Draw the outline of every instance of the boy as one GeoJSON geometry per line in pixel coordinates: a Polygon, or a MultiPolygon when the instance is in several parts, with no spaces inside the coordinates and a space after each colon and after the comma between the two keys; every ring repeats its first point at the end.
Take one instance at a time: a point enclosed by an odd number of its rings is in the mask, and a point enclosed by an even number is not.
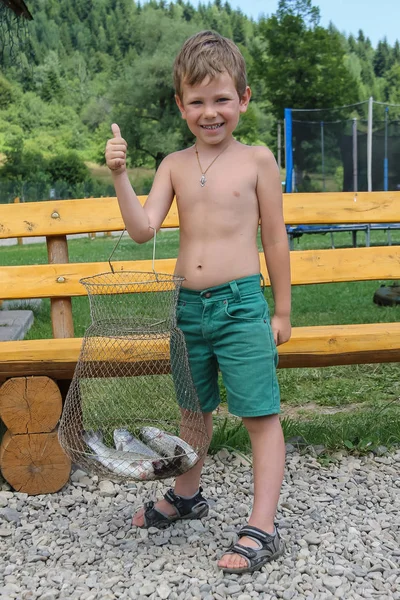
{"type": "MultiPolygon", "coordinates": [[[[254,501],[249,523],[238,534],[238,541],[219,559],[218,566],[227,573],[253,572],[284,552],[284,544],[273,524],[283,477],[285,454],[284,441],[279,419],[279,391],[276,376],[277,346],[290,339],[290,273],[288,244],[283,217],[280,175],[272,153],[266,147],[248,147],[236,141],[232,135],[250,100],[251,92],[247,85],[244,59],[233,42],[211,31],[203,31],[187,39],[175,61],[174,78],[177,105],[195,139],[195,145],[166,157],[159,168],[145,206],[141,206],[130,184],[126,171],[126,145],[116,124],[111,125],[114,137],[107,142],[106,161],[111,170],[122,215],[129,234],[138,244],[150,240],[165,218],[176,195],[180,221],[180,246],[175,273],[185,278],[178,302],[177,323],[185,335],[193,378],[202,408],[209,439],[212,435],[212,414],[219,402],[217,379],[219,367],[226,385],[229,411],[241,418],[250,435],[253,457],[254,501]],[[275,311],[270,323],[268,308],[260,286],[260,267],[256,238],[260,218],[264,253],[274,296],[275,311]]],[[[165,527],[179,518],[198,518],[207,514],[208,505],[199,488],[203,459],[194,468],[177,478],[175,487],[156,503],[149,502],[133,517],[133,525],[140,527],[165,527]]]]}

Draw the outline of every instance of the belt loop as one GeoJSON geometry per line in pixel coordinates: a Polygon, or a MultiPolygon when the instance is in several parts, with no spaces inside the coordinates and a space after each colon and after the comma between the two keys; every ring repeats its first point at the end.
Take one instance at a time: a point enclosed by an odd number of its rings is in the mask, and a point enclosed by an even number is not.
{"type": "Polygon", "coordinates": [[[264,293],[265,287],[265,279],[262,273],[260,273],[261,287],[262,292],[264,293]]]}
{"type": "Polygon", "coordinates": [[[234,301],[239,302],[241,302],[241,297],[240,293],[239,288],[236,281],[235,280],[230,282],[229,283],[232,293],[233,293],[234,301]]]}

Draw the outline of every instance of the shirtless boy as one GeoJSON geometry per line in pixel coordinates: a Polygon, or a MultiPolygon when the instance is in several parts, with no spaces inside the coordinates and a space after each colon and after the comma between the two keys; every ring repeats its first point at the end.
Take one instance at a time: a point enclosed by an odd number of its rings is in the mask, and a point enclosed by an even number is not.
{"type": "MultiPolygon", "coordinates": [[[[126,170],[126,144],[117,125],[112,125],[113,138],[106,145],[106,162],[112,171],[114,184],[124,222],[131,237],[139,244],[150,240],[163,222],[176,195],[180,224],[180,246],[175,273],[185,278],[178,302],[177,323],[185,335],[193,378],[202,408],[209,437],[212,437],[212,414],[219,402],[217,379],[219,368],[227,390],[228,406],[231,413],[242,418],[250,437],[253,457],[254,501],[248,524],[238,533],[238,541],[219,559],[218,566],[226,572],[241,573],[255,570],[284,553],[284,543],[275,527],[274,520],[284,472],[285,448],[279,417],[279,390],[276,377],[277,346],[290,339],[290,274],[288,242],[283,218],[280,174],[273,155],[266,147],[248,147],[232,138],[240,116],[247,110],[251,94],[247,85],[244,59],[234,43],[214,32],[203,31],[187,39],[175,61],[174,78],[177,105],[195,139],[195,145],[166,157],[157,171],[152,188],[143,208],[130,185],[126,170]],[[262,243],[274,299],[274,313],[271,319],[261,287],[257,233],[260,218],[262,243]]],[[[203,459],[190,470],[176,479],[175,487],[156,503],[148,503],[134,515],[133,524],[138,527],[165,527],[179,518],[198,518],[207,514],[209,507],[199,488],[203,459]]]]}

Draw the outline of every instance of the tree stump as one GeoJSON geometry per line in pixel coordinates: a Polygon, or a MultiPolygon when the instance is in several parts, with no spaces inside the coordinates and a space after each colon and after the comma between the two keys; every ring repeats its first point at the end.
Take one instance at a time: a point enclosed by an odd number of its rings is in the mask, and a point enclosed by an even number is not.
{"type": "Polygon", "coordinates": [[[67,482],[69,478],[71,463],[58,442],[57,432],[28,434],[12,434],[8,431],[4,434],[0,450],[0,463],[3,476],[16,491],[32,495],[53,493],[59,491],[67,482]]]}
{"type": "Polygon", "coordinates": [[[0,445],[0,464],[2,475],[15,490],[32,495],[53,493],[61,489],[68,480],[72,462],[60,446],[56,429],[62,410],[62,396],[57,384],[48,377],[37,377],[22,377],[9,379],[0,387],[0,417],[7,428],[0,445]]]}
{"type": "Polygon", "coordinates": [[[62,400],[60,390],[54,381],[47,377],[21,377],[8,379],[0,389],[0,416],[9,431],[13,434],[50,432],[55,428],[61,415],[62,407],[62,400]]]}

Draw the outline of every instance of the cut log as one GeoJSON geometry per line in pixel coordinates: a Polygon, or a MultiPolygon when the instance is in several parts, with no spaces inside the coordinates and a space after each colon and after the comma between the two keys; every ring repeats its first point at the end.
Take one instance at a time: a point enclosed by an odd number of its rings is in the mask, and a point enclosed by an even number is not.
{"type": "Polygon", "coordinates": [[[0,417],[12,434],[52,432],[56,426],[62,412],[62,399],[60,390],[53,380],[44,376],[36,377],[18,377],[7,380],[0,388],[0,417]]]}
{"type": "Polygon", "coordinates": [[[2,475],[11,486],[17,491],[31,495],[55,493],[61,489],[68,481],[71,468],[71,462],[62,449],[58,441],[57,432],[33,434],[12,435],[8,430],[3,437],[0,449],[0,463],[2,475]]]}

